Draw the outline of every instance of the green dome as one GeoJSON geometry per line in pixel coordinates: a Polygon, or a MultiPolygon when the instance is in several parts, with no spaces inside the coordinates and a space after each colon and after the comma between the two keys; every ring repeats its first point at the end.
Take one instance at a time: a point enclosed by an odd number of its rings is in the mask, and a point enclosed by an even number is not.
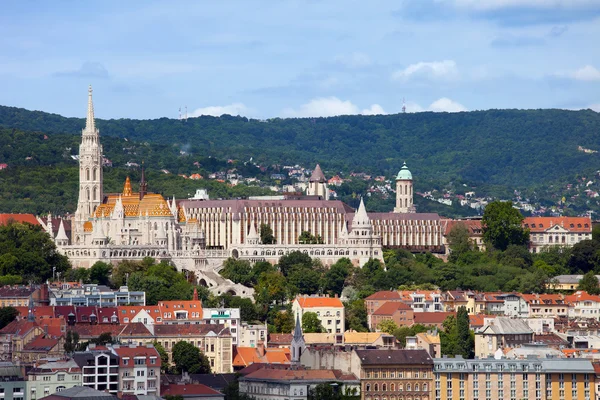
{"type": "Polygon", "coordinates": [[[406,163],[404,163],[403,166],[397,175],[396,180],[412,180],[412,175],[410,171],[408,169],[406,165],[406,163]]]}

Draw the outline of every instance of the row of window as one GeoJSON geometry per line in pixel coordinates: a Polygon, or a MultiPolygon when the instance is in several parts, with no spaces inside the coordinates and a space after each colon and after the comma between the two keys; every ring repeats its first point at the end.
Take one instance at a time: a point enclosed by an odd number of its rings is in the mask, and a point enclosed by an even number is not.
{"type": "MultiPolygon", "coordinates": [[[[397,387],[397,390],[401,392],[406,391],[416,391],[414,392],[423,391],[428,391],[428,384],[424,382],[421,386],[419,383],[415,383],[414,386],[409,383],[405,385],[400,383],[397,387]]],[[[367,393],[371,391],[372,388],[374,392],[379,392],[381,387],[381,391],[384,392],[388,391],[388,387],[386,383],[382,383],[380,387],[378,383],[373,384],[367,383],[365,386],[365,390],[367,393]]],[[[389,391],[393,392],[396,391],[396,386],[393,382],[389,386],[389,391]]]]}

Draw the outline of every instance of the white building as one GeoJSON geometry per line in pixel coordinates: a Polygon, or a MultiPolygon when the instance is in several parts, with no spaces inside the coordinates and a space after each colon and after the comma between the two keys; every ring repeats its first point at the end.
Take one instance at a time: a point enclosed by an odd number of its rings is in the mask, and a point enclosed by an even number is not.
{"type": "Polygon", "coordinates": [[[266,348],[267,346],[267,342],[268,328],[266,324],[262,325],[258,324],[251,325],[244,322],[240,327],[240,334],[239,347],[258,347],[259,343],[263,343],[266,348]]]}
{"type": "Polygon", "coordinates": [[[119,357],[119,374],[120,390],[123,394],[138,395],[151,395],[160,396],[161,357],[153,345],[149,344],[145,346],[132,345],[126,346],[114,345],[109,347],[112,353],[119,357]]]}
{"type": "Polygon", "coordinates": [[[590,217],[526,217],[523,222],[523,226],[530,230],[530,248],[533,253],[538,252],[548,247],[571,247],[583,240],[592,239],[592,223],[590,217]]]}
{"type": "Polygon", "coordinates": [[[70,359],[66,360],[48,360],[41,359],[27,373],[27,385],[28,399],[35,400],[75,386],[81,386],[83,382],[81,369],[74,360],[70,359]]]}
{"type": "Polygon", "coordinates": [[[503,295],[497,297],[500,299],[504,299],[503,308],[503,314],[506,316],[521,318],[529,317],[529,305],[525,299],[520,294],[514,293],[510,293],[503,295]]]}
{"type": "Polygon", "coordinates": [[[202,315],[203,323],[210,324],[218,324],[223,325],[228,328],[231,333],[232,339],[233,339],[232,344],[238,346],[240,342],[240,327],[241,323],[240,310],[239,308],[203,308],[203,313],[202,315]]]}
{"type": "Polygon", "coordinates": [[[118,356],[109,351],[95,351],[94,346],[90,345],[91,350],[83,352],[77,352],[73,355],[73,359],[82,371],[82,385],[100,391],[107,391],[112,394],[116,395],[119,390],[120,379],[119,378],[119,360],[118,356]]]}
{"type": "Polygon", "coordinates": [[[308,296],[297,296],[292,305],[292,311],[295,319],[302,321],[302,316],[307,312],[311,312],[315,313],[321,322],[321,324],[327,333],[343,333],[345,330],[345,319],[344,306],[340,299],[336,297],[330,297],[308,296]]]}

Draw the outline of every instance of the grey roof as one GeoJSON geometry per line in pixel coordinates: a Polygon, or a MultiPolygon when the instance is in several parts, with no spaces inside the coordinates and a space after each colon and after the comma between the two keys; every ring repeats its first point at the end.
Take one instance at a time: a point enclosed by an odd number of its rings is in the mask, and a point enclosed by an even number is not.
{"type": "Polygon", "coordinates": [[[403,350],[393,349],[377,350],[373,350],[355,350],[355,351],[359,358],[362,365],[394,365],[398,364],[403,365],[430,365],[434,363],[426,350],[403,350]]]}
{"type": "Polygon", "coordinates": [[[533,334],[533,331],[526,322],[521,319],[517,319],[506,317],[498,317],[489,321],[488,324],[481,328],[478,333],[492,334],[501,335],[524,334],[533,334]]]}
{"type": "MultiPolygon", "coordinates": [[[[555,281],[561,284],[579,284],[579,282],[583,277],[583,275],[558,275],[551,279],[551,282],[555,281]]],[[[596,275],[596,279],[597,277],[600,281],[600,275],[596,275]]]]}
{"type": "Polygon", "coordinates": [[[80,386],[76,386],[71,388],[63,390],[52,395],[54,397],[61,397],[75,399],[98,400],[103,400],[118,399],[117,396],[101,391],[96,390],[88,387],[80,386]]]}
{"type": "Polygon", "coordinates": [[[542,368],[547,372],[575,373],[579,372],[586,373],[594,373],[594,368],[590,360],[578,358],[574,358],[570,359],[547,359],[542,361],[542,368]]]}

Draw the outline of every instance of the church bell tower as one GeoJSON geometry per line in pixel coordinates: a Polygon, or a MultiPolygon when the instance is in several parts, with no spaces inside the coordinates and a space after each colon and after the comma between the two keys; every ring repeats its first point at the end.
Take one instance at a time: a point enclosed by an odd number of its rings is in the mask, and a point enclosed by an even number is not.
{"type": "Polygon", "coordinates": [[[82,141],[79,148],[79,196],[77,210],[75,214],[75,226],[74,234],[79,235],[83,234],[83,225],[93,214],[95,210],[103,201],[103,193],[102,148],[99,139],[99,131],[95,126],[95,122],[92,95],[92,87],[90,86],[88,90],[88,107],[85,127],[82,131],[82,141]]]}

